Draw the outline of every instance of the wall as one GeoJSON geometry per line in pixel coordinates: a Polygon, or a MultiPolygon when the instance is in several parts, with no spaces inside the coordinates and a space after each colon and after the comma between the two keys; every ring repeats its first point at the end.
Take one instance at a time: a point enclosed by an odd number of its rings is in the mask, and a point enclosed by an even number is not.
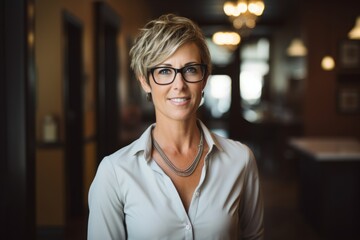
{"type": "MultiPolygon", "coordinates": [[[[35,36],[36,52],[37,96],[36,114],[37,136],[37,141],[41,143],[42,126],[44,115],[51,113],[58,117],[59,129],[60,144],[64,139],[63,85],[62,76],[63,63],[61,34],[62,30],[61,21],[62,11],[65,10],[69,12],[81,21],[83,25],[83,51],[84,73],[86,77],[84,89],[84,140],[94,138],[96,131],[94,81],[94,54],[93,50],[94,44],[93,33],[94,29],[93,22],[93,0],[79,0],[75,1],[69,0],[37,0],[35,9],[36,13],[36,32],[35,36]]],[[[42,147],[40,143],[36,152],[36,182],[37,226],[57,226],[61,227],[65,225],[66,218],[65,214],[66,210],[65,202],[66,196],[64,162],[64,150],[62,144],[50,147],[42,147]]],[[[128,51],[127,42],[147,20],[148,13],[145,0],[134,0],[130,1],[124,0],[107,0],[108,4],[119,14],[121,21],[121,32],[118,42],[119,46],[120,64],[119,68],[121,72],[119,80],[123,88],[127,87],[128,75],[128,51]]],[[[87,197],[88,189],[96,171],[95,146],[95,141],[88,141],[85,145],[84,180],[85,198],[84,208],[87,208],[87,197]]]]}
{"type": "Polygon", "coordinates": [[[360,117],[359,113],[351,115],[341,114],[337,111],[336,95],[338,86],[337,76],[338,68],[329,72],[321,70],[320,63],[322,58],[328,51],[334,56],[336,62],[338,55],[338,48],[340,41],[346,38],[349,31],[354,25],[356,17],[359,13],[360,5],[359,1],[344,0],[339,3],[335,3],[323,0],[318,0],[304,3],[303,16],[302,20],[305,33],[305,41],[308,48],[308,76],[305,83],[304,108],[304,125],[305,135],[310,136],[347,136],[360,138],[360,117]]]}
{"type": "MultiPolygon", "coordinates": [[[[360,114],[344,114],[339,112],[337,106],[337,92],[341,83],[337,78],[339,71],[338,65],[333,71],[324,71],[320,64],[322,59],[325,54],[331,54],[338,64],[338,48],[341,40],[346,39],[349,31],[354,26],[356,17],[360,14],[360,1],[346,0],[340,2],[331,2],[324,0],[316,0],[314,1],[300,1],[298,6],[299,12],[293,16],[289,18],[287,22],[273,31],[272,42],[273,49],[276,49],[272,53],[272,63],[274,67],[271,76],[272,81],[271,83],[272,99],[275,103],[279,101],[282,102],[284,95],[288,91],[290,76],[288,71],[291,64],[295,59],[286,56],[286,47],[289,46],[291,39],[295,37],[300,37],[304,42],[308,50],[308,54],[304,60],[306,67],[306,73],[305,77],[301,82],[301,88],[303,92],[300,96],[302,100],[301,104],[304,133],[307,136],[325,136],[334,137],[339,136],[360,138],[360,114]]],[[[360,80],[357,86],[359,88],[360,80]]]]}

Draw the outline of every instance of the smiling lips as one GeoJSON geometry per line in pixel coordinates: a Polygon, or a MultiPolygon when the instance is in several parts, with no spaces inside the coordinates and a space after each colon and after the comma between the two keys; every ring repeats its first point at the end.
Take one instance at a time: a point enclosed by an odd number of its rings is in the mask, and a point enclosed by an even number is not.
{"type": "Polygon", "coordinates": [[[176,104],[182,104],[188,101],[190,98],[186,97],[181,97],[183,98],[169,98],[170,101],[176,104]]]}

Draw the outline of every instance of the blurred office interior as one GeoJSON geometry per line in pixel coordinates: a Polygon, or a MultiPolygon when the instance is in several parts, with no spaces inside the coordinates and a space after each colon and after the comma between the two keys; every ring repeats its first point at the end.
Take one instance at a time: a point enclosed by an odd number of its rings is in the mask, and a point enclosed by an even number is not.
{"type": "Polygon", "coordinates": [[[351,0],[335,1],[317,0],[309,1],[293,0],[233,1],[217,0],[177,1],[155,0],[83,0],[79,1],[61,0],[6,0],[0,2],[0,122],[0,148],[1,224],[0,239],[71,240],[86,239],[86,224],[88,211],[87,194],[98,165],[102,158],[136,139],[148,125],[155,121],[153,107],[147,100],[129,66],[129,50],[138,31],[147,21],[166,13],[174,13],[191,18],[203,29],[212,55],[213,70],[206,87],[203,104],[199,109],[199,118],[216,133],[248,144],[255,154],[261,177],[265,201],[265,220],[266,240],[296,239],[354,239],[359,237],[360,189],[360,1],[351,0]],[[225,2],[236,8],[238,3],[258,3],[265,8],[260,14],[245,12],[239,15],[233,12],[228,16],[224,10],[225,2]],[[216,42],[216,33],[234,35],[237,42],[216,42]]]}

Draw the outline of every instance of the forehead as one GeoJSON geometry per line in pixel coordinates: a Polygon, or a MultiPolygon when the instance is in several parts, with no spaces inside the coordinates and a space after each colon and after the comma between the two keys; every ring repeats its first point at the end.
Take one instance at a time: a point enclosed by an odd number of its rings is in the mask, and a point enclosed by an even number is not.
{"type": "Polygon", "coordinates": [[[169,57],[162,63],[165,64],[169,64],[173,65],[175,64],[179,64],[183,65],[184,64],[193,62],[194,63],[201,63],[201,58],[200,51],[198,47],[195,43],[191,42],[192,43],[187,43],[181,46],[169,57]]]}

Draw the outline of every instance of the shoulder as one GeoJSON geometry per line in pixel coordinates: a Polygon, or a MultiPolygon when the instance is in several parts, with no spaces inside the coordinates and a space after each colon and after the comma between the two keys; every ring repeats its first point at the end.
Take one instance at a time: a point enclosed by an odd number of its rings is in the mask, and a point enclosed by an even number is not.
{"type": "Polygon", "coordinates": [[[239,141],[234,140],[223,136],[221,136],[211,131],[200,121],[199,121],[201,125],[203,131],[207,142],[212,151],[215,151],[221,154],[235,155],[248,156],[251,151],[247,146],[239,141]]]}
{"type": "Polygon", "coordinates": [[[253,156],[252,151],[247,145],[239,141],[231,139],[212,133],[213,138],[216,146],[218,146],[220,152],[224,152],[226,154],[236,157],[242,156],[248,159],[252,157],[253,156]]]}
{"type": "Polygon", "coordinates": [[[239,141],[231,139],[212,133],[212,135],[216,148],[214,152],[214,157],[221,160],[221,162],[227,162],[233,169],[238,167],[246,171],[251,171],[257,168],[256,164],[256,160],[252,150],[248,145],[239,141]]]}
{"type": "Polygon", "coordinates": [[[141,154],[134,154],[134,146],[136,145],[136,141],[129,145],[124,147],[113,153],[103,158],[100,163],[98,167],[94,178],[91,185],[91,192],[99,192],[103,195],[112,193],[116,193],[116,195],[121,196],[122,191],[126,190],[126,182],[135,177],[140,175],[140,168],[139,166],[142,159],[137,155],[141,154]]]}
{"type": "Polygon", "coordinates": [[[101,163],[104,162],[107,164],[110,164],[115,165],[120,164],[123,162],[129,161],[135,154],[134,153],[134,146],[136,146],[136,142],[139,140],[135,140],[135,141],[126,146],[125,146],[121,148],[109,155],[104,157],[101,163]]]}
{"type": "Polygon", "coordinates": [[[141,161],[142,160],[147,161],[150,153],[151,153],[151,131],[152,125],[146,129],[141,136],[128,145],[121,148],[115,152],[103,158],[100,164],[104,162],[104,165],[121,166],[121,165],[125,166],[129,164],[133,164],[137,161],[141,161]]]}
{"type": "Polygon", "coordinates": [[[127,168],[131,168],[131,165],[137,164],[135,163],[140,160],[143,151],[138,150],[137,146],[139,140],[136,140],[130,144],[126,146],[121,148],[115,152],[109,155],[104,157],[101,161],[98,168],[98,171],[104,170],[109,171],[110,169],[115,172],[127,169],[127,168]]]}

